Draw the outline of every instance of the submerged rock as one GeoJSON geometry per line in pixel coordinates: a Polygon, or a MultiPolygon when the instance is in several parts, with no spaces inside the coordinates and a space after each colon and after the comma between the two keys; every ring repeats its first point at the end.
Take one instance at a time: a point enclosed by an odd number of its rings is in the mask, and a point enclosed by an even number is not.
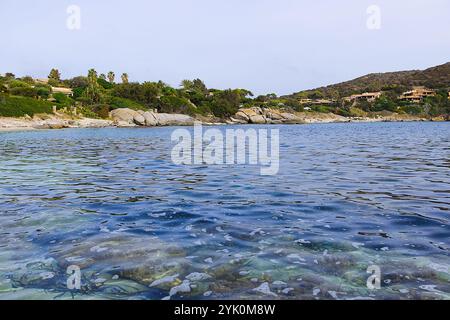
{"type": "Polygon", "coordinates": [[[68,248],[66,244],[62,244],[56,247],[58,254],[57,260],[61,266],[66,267],[69,263],[78,265],[83,273],[93,267],[104,273],[108,273],[117,275],[121,278],[131,279],[140,283],[150,285],[163,278],[183,273],[184,269],[188,267],[189,263],[184,257],[184,252],[177,247],[163,242],[158,237],[151,237],[145,238],[123,234],[100,233],[92,237],[85,239],[76,246],[68,248]],[[76,262],[68,262],[66,258],[78,257],[76,262]],[[93,248],[107,248],[107,250],[90,250],[93,248]],[[115,268],[115,266],[120,266],[120,268],[115,268]]]}
{"type": "Polygon", "coordinates": [[[171,297],[179,293],[187,293],[191,292],[190,281],[188,280],[184,280],[183,283],[177,286],[170,289],[169,296],[171,297]]]}
{"type": "Polygon", "coordinates": [[[176,274],[172,276],[167,276],[156,280],[151,283],[150,286],[151,287],[155,287],[161,285],[161,284],[172,283],[179,277],[179,274],[176,274]]]}
{"type": "Polygon", "coordinates": [[[206,280],[212,278],[211,276],[205,273],[201,273],[195,272],[186,276],[186,280],[187,279],[193,282],[198,281],[206,280]]]}
{"type": "Polygon", "coordinates": [[[277,297],[277,294],[274,293],[270,290],[269,283],[265,282],[258,287],[252,290],[252,291],[256,291],[255,292],[270,296],[277,297]]]}

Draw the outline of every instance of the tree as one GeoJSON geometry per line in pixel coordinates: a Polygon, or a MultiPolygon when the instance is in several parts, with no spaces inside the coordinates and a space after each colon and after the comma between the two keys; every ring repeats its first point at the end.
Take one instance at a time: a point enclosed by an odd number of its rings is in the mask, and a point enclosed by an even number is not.
{"type": "Polygon", "coordinates": [[[197,92],[205,94],[209,93],[208,92],[208,90],[206,86],[202,80],[198,79],[194,79],[193,82],[193,89],[197,92]]]}
{"type": "Polygon", "coordinates": [[[41,86],[36,86],[35,88],[37,91],[37,96],[44,99],[48,99],[51,93],[51,88],[48,87],[44,85],[39,85],[41,86]]]}
{"type": "Polygon", "coordinates": [[[132,100],[137,102],[141,100],[140,93],[140,85],[137,83],[120,83],[113,88],[112,94],[116,97],[128,99],[132,100]]]}
{"type": "Polygon", "coordinates": [[[129,78],[127,73],[123,73],[121,76],[122,83],[128,84],[129,82],[129,78]]]}
{"type": "Polygon", "coordinates": [[[140,90],[141,100],[140,102],[148,106],[152,106],[157,104],[161,95],[162,89],[160,84],[151,82],[144,82],[141,86],[140,90]]]}
{"type": "Polygon", "coordinates": [[[184,90],[192,90],[193,88],[193,81],[185,79],[184,81],[183,79],[180,85],[184,90]]]}
{"type": "Polygon", "coordinates": [[[100,73],[99,79],[106,80],[106,76],[103,72],[101,75],[100,73]]]}
{"type": "Polygon", "coordinates": [[[21,79],[24,83],[25,82],[31,85],[34,85],[35,81],[34,80],[31,76],[25,76],[21,79]]]}
{"type": "Polygon", "coordinates": [[[50,73],[48,77],[49,80],[53,80],[57,82],[60,82],[61,80],[61,75],[58,69],[52,69],[50,72],[50,73]]]}
{"type": "Polygon", "coordinates": [[[113,71],[109,71],[107,76],[110,83],[113,84],[115,79],[115,73],[113,71]]]}
{"type": "Polygon", "coordinates": [[[192,91],[204,94],[208,94],[208,90],[206,86],[202,80],[198,79],[193,79],[195,80],[183,80],[181,83],[182,88],[187,91],[192,91]]]}
{"type": "Polygon", "coordinates": [[[378,112],[378,111],[382,111],[384,110],[393,112],[396,111],[397,107],[394,101],[392,101],[389,97],[384,95],[377,99],[374,104],[372,110],[378,112]]]}
{"type": "Polygon", "coordinates": [[[88,85],[88,81],[87,77],[82,76],[78,76],[69,80],[69,84],[71,88],[86,88],[88,85]]]}
{"type": "Polygon", "coordinates": [[[241,104],[241,98],[239,93],[235,90],[228,89],[217,94],[214,97],[211,108],[214,115],[218,117],[224,118],[229,117],[235,114],[238,110],[241,104]]]}
{"type": "Polygon", "coordinates": [[[88,103],[92,104],[99,103],[101,100],[101,89],[99,84],[98,83],[97,73],[94,69],[90,69],[88,72],[88,76],[87,80],[88,84],[84,92],[84,96],[86,99],[88,103]]]}

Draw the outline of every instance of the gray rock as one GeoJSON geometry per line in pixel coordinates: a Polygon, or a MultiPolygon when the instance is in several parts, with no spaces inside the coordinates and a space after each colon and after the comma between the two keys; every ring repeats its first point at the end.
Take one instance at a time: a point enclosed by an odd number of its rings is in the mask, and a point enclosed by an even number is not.
{"type": "Polygon", "coordinates": [[[159,125],[163,126],[172,125],[193,125],[195,120],[191,117],[187,115],[180,114],[176,114],[156,113],[158,114],[154,114],[157,121],[159,125]]]}
{"type": "Polygon", "coordinates": [[[148,112],[143,112],[142,115],[145,119],[145,125],[148,126],[157,126],[158,124],[158,122],[154,113],[150,112],[146,111],[148,112]]]}
{"type": "Polygon", "coordinates": [[[126,108],[119,108],[121,109],[116,109],[110,112],[110,116],[117,124],[121,126],[125,124],[127,125],[131,125],[135,124],[141,126],[154,126],[159,125],[163,126],[174,125],[194,125],[194,119],[188,115],[180,114],[175,114],[155,113],[141,110],[137,111],[126,108]]]}
{"type": "Polygon", "coordinates": [[[254,124],[265,124],[266,122],[266,118],[262,115],[255,115],[250,117],[250,122],[254,124]]]}
{"type": "Polygon", "coordinates": [[[198,281],[206,280],[211,278],[211,276],[205,273],[201,273],[195,272],[186,276],[186,280],[187,279],[193,282],[198,281]]]}
{"type": "Polygon", "coordinates": [[[237,120],[246,121],[244,122],[249,122],[250,120],[250,119],[245,112],[241,111],[239,111],[235,114],[234,118],[237,120]]]}
{"type": "Polygon", "coordinates": [[[129,124],[133,124],[134,122],[134,118],[135,114],[136,114],[140,115],[135,111],[127,108],[121,108],[113,110],[110,113],[110,117],[115,121],[120,122],[124,122],[129,124]]]}

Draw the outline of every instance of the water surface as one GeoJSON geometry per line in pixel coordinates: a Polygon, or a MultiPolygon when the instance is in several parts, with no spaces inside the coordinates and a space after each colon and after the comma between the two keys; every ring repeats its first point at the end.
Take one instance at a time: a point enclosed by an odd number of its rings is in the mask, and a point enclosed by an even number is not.
{"type": "Polygon", "coordinates": [[[172,128],[120,129],[116,128],[0,133],[0,299],[242,299],[412,299],[450,299],[449,217],[450,201],[450,128],[448,123],[371,123],[361,124],[281,125],[267,127],[280,129],[280,172],[274,176],[260,176],[259,166],[179,166],[172,163],[170,157],[172,128]],[[66,268],[71,265],[80,266],[82,273],[82,289],[73,291],[68,290],[66,268]],[[372,265],[380,266],[382,274],[382,289],[368,290],[366,269],[372,265]]]}

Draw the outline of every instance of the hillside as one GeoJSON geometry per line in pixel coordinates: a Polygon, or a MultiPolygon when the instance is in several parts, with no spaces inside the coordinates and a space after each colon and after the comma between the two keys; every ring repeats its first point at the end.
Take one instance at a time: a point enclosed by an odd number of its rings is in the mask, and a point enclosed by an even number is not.
{"type": "Polygon", "coordinates": [[[414,86],[425,86],[433,89],[442,88],[450,88],[450,61],[448,63],[424,70],[416,70],[395,72],[379,73],[375,73],[360,77],[353,80],[315,89],[302,91],[288,96],[288,97],[316,95],[320,92],[323,97],[332,98],[338,98],[350,95],[356,93],[385,90],[383,89],[392,89],[400,91],[406,90],[414,86]]]}

